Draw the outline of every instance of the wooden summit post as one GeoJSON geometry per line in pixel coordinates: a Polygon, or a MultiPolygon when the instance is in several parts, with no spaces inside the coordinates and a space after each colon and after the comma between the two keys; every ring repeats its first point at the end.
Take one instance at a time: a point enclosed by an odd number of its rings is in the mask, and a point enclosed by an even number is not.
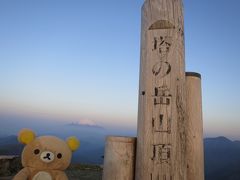
{"type": "Polygon", "coordinates": [[[166,180],[204,180],[203,134],[202,130],[203,126],[202,117],[201,76],[197,73],[185,73],[184,34],[183,9],[182,0],[145,0],[142,10],[141,54],[140,73],[139,100],[138,115],[137,148],[135,154],[135,138],[127,137],[108,137],[106,140],[104,164],[103,180],[135,180],[166,180]]]}
{"type": "Polygon", "coordinates": [[[136,169],[135,180],[187,180],[186,150],[186,122],[185,77],[184,33],[183,10],[182,0],[146,0],[142,8],[141,54],[140,80],[139,95],[138,124],[137,146],[136,169]]]}

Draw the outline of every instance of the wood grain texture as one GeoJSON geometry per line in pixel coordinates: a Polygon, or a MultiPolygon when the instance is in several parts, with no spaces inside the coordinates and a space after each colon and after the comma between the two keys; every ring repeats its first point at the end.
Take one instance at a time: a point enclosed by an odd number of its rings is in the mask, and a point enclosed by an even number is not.
{"type": "Polygon", "coordinates": [[[105,150],[104,163],[103,180],[134,180],[134,174],[135,158],[135,154],[136,138],[128,137],[118,137],[110,136],[106,138],[105,150]]]}
{"type": "Polygon", "coordinates": [[[187,175],[186,156],[186,129],[185,72],[184,38],[183,17],[183,9],[181,0],[146,0],[142,8],[141,54],[139,97],[138,120],[137,151],[136,168],[136,175],[135,180],[186,180],[187,175]]]}
{"type": "Polygon", "coordinates": [[[204,180],[204,162],[203,141],[203,131],[202,108],[202,99],[201,84],[201,80],[200,76],[197,76],[197,74],[191,73],[187,73],[186,76],[186,85],[187,107],[187,132],[186,130],[187,138],[187,179],[190,180],[204,180]]]}

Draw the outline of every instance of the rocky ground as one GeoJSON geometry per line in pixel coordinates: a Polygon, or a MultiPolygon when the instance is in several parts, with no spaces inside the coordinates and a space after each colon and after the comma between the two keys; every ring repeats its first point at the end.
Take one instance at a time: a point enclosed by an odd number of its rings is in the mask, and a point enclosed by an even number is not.
{"type": "Polygon", "coordinates": [[[85,180],[101,180],[102,178],[102,168],[98,166],[90,165],[72,165],[66,172],[70,180],[80,180],[78,179],[85,180]]]}
{"type": "MultiPolygon", "coordinates": [[[[73,164],[72,164],[67,170],[66,172],[69,178],[69,180],[101,180],[102,178],[102,169],[100,166],[94,165],[73,164]]],[[[0,156],[0,180],[11,180],[14,175],[22,168],[21,166],[20,159],[19,157],[9,156],[0,156]]]]}

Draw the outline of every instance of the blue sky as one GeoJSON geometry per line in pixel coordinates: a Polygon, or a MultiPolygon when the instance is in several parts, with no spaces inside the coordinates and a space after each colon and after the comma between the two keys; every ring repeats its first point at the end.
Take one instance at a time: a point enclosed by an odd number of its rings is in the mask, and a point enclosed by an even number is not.
{"type": "MultiPolygon", "coordinates": [[[[140,43],[140,11],[144,0],[91,0],[87,1],[75,0],[43,0],[39,1],[33,0],[0,0],[0,112],[31,114],[33,116],[40,116],[53,117],[59,121],[89,119],[100,125],[108,127],[136,128],[137,116],[140,43]]],[[[184,0],[185,7],[186,69],[190,71],[196,71],[202,74],[204,122],[204,129],[206,136],[224,135],[233,138],[240,138],[240,114],[238,110],[240,106],[240,97],[238,93],[240,89],[239,81],[240,73],[239,69],[240,65],[239,57],[240,49],[240,21],[239,0],[228,1],[224,0],[184,0]]]]}

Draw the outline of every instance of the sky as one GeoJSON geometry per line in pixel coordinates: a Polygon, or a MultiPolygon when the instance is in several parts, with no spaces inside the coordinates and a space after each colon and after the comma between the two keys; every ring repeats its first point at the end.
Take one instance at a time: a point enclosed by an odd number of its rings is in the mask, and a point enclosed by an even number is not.
{"type": "MultiPolygon", "coordinates": [[[[78,0],[20,0],[0,0],[0,112],[34,117],[43,117],[57,123],[78,122],[91,122],[106,127],[116,127],[136,130],[137,118],[140,51],[140,41],[141,7],[144,0],[90,0],[86,1],[78,0]]],[[[216,136],[223,135],[233,139],[240,139],[240,98],[238,94],[240,90],[239,76],[240,56],[240,38],[239,34],[240,30],[240,0],[234,0],[228,1],[224,0],[184,0],[185,24],[186,70],[202,73],[203,103],[204,131],[205,136],[216,136]]],[[[4,126],[4,121],[0,119],[0,126],[4,126]]]]}

